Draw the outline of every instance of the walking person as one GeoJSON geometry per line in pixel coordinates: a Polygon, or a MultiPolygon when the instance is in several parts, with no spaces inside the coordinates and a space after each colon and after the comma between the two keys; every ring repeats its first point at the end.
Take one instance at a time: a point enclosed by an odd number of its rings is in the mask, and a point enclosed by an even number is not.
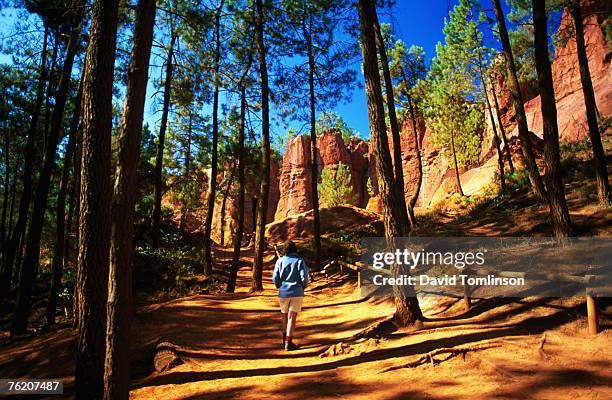
{"type": "Polygon", "coordinates": [[[304,296],[304,290],[308,285],[308,269],[305,262],[297,253],[297,247],[292,241],[288,240],[283,244],[282,251],[283,256],[278,259],[275,265],[273,276],[273,281],[275,285],[279,290],[279,300],[280,310],[282,314],[282,326],[283,348],[287,351],[296,350],[300,348],[293,342],[294,333],[298,314],[301,310],[304,296]]]}

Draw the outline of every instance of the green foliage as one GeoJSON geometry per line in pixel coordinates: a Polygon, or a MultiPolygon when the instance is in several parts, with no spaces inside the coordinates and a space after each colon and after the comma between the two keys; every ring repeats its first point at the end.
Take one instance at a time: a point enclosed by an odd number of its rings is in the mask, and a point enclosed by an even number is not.
{"type": "Polygon", "coordinates": [[[353,204],[356,200],[352,190],[351,174],[349,167],[340,161],[335,172],[329,168],[323,168],[321,175],[321,182],[318,187],[318,190],[321,207],[332,207],[344,204],[353,204]]]}
{"type": "Polygon", "coordinates": [[[371,177],[368,177],[366,185],[366,189],[368,194],[370,197],[374,195],[374,189],[372,184],[371,177]]]}
{"type": "Polygon", "coordinates": [[[336,113],[332,111],[328,111],[320,114],[317,120],[316,125],[316,130],[318,135],[319,135],[326,131],[333,129],[339,130],[342,136],[344,143],[348,144],[352,138],[356,138],[360,136],[358,131],[352,128],[347,125],[343,118],[336,113]]]}
{"type": "Polygon", "coordinates": [[[423,96],[423,111],[432,130],[434,143],[442,146],[451,162],[451,166],[454,166],[452,143],[454,144],[458,167],[464,167],[473,164],[478,160],[482,138],[483,120],[482,105],[478,103],[480,90],[478,83],[479,75],[479,64],[482,51],[482,33],[477,29],[482,16],[474,16],[474,2],[470,0],[461,0],[449,15],[444,27],[445,43],[438,43],[436,48],[437,52],[426,80],[420,82],[415,90],[423,96]]]}
{"type": "Polygon", "coordinates": [[[527,170],[523,169],[519,170],[515,170],[515,172],[511,174],[506,175],[507,186],[511,191],[529,187],[530,183],[529,182],[529,175],[527,170]]]}
{"type": "Polygon", "coordinates": [[[355,23],[345,16],[353,10],[353,0],[283,0],[276,3],[278,7],[271,11],[274,15],[269,19],[272,30],[270,45],[286,58],[285,62],[280,62],[280,57],[271,62],[273,83],[278,89],[273,91],[272,99],[278,108],[282,117],[304,122],[310,127],[312,115],[331,108],[341,102],[350,102],[357,72],[351,68],[351,62],[358,54],[357,40],[346,40],[341,35],[355,23]]]}
{"type": "Polygon", "coordinates": [[[409,117],[410,103],[411,101],[414,110],[418,109],[421,99],[418,93],[414,89],[418,82],[426,78],[427,72],[427,68],[425,64],[425,53],[422,47],[414,45],[407,49],[405,43],[400,39],[396,39],[389,24],[383,23],[381,27],[389,64],[389,69],[393,83],[394,89],[394,98],[398,116],[409,117]]]}
{"type": "MultiPolygon", "coordinates": [[[[507,15],[508,20],[512,23],[513,27],[508,33],[510,38],[513,55],[517,69],[517,75],[520,83],[538,80],[535,66],[534,37],[532,18],[532,4],[531,0],[507,0],[511,10],[507,15]]],[[[558,25],[557,19],[559,15],[559,11],[564,7],[565,0],[547,0],[546,3],[549,28],[549,32],[555,32],[558,25]]],[[[551,48],[549,53],[554,55],[553,45],[558,38],[553,37],[550,43],[551,48]]]]}
{"type": "Polygon", "coordinates": [[[284,136],[280,135],[275,135],[272,140],[272,147],[277,153],[281,154],[285,153],[288,146],[289,142],[299,135],[296,129],[291,127],[286,132],[284,136]]]}

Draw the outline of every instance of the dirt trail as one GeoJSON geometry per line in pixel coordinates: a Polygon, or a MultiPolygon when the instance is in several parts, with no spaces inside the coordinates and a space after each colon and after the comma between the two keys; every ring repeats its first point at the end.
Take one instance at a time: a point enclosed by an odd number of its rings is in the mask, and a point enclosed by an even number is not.
{"type": "Polygon", "coordinates": [[[296,339],[303,349],[289,353],[282,351],[276,295],[267,270],[263,293],[256,295],[246,293],[248,274],[244,270],[240,275],[240,290],[234,295],[194,296],[144,308],[137,318],[138,343],[149,349],[161,336],[176,343],[185,363],[165,373],[152,373],[133,380],[132,399],[216,399],[237,398],[260,399],[347,398],[361,399],[451,399],[467,397],[486,398],[567,398],[569,393],[578,398],[611,398],[612,361],[609,330],[589,339],[584,332],[584,319],[578,315],[584,306],[579,299],[549,302],[537,299],[481,301],[468,313],[461,312],[459,301],[428,298],[420,300],[429,320],[421,332],[398,332],[383,340],[368,339],[345,346],[345,354],[324,358],[319,357],[329,346],[346,340],[375,321],[392,313],[393,303],[380,299],[362,299],[352,282],[327,281],[321,277],[307,293],[304,309],[299,318],[296,339]],[[500,347],[466,354],[467,358],[457,357],[434,366],[428,365],[377,374],[381,369],[403,363],[438,348],[472,346],[487,342],[497,343],[500,347]],[[546,359],[542,359],[537,350],[544,331],[546,359]]]}
{"type": "MultiPolygon", "coordinates": [[[[467,398],[530,399],[575,398],[597,399],[612,398],[612,354],[609,316],[604,317],[604,331],[596,336],[586,336],[583,299],[549,300],[530,298],[519,300],[478,300],[468,313],[463,312],[459,299],[423,298],[421,303],[428,318],[423,329],[416,332],[396,332],[384,339],[370,339],[347,343],[340,355],[321,358],[321,354],[331,345],[343,342],[372,323],[393,313],[393,303],[382,299],[363,299],[355,289],[355,277],[319,277],[307,292],[304,309],[299,318],[296,340],[303,350],[287,353],[282,350],[276,294],[270,279],[270,261],[265,272],[264,292],[255,295],[247,294],[250,271],[244,267],[239,275],[238,294],[192,296],[139,308],[134,325],[132,364],[133,373],[131,397],[135,399],[299,399],[310,398],[391,399],[456,399],[467,398]],[[441,361],[447,356],[438,356],[439,363],[379,373],[382,369],[399,365],[440,348],[477,346],[483,343],[494,343],[497,347],[441,361]],[[185,363],[163,373],[152,372],[153,348],[161,337],[176,344],[185,363]],[[544,358],[537,352],[544,332],[546,337],[544,358]]],[[[64,327],[26,339],[0,344],[0,377],[64,378],[68,397],[73,390],[74,340],[71,328],[64,327]]]]}

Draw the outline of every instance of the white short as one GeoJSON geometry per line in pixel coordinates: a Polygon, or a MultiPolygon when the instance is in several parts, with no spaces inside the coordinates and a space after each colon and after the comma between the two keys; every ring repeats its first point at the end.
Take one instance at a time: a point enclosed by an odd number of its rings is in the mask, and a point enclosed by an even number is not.
{"type": "Polygon", "coordinates": [[[279,297],[279,302],[281,313],[285,314],[289,312],[287,311],[300,312],[301,310],[303,301],[303,297],[289,297],[285,298],[279,297]]]}

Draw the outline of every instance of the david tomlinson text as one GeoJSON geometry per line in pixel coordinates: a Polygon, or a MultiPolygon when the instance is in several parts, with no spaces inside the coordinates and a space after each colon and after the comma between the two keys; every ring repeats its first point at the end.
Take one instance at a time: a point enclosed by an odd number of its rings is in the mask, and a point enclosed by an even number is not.
{"type": "Polygon", "coordinates": [[[476,277],[463,274],[457,275],[431,276],[425,274],[417,275],[400,275],[396,277],[387,277],[379,274],[374,276],[372,280],[373,284],[379,286],[413,286],[417,285],[426,286],[455,286],[459,285],[480,286],[525,286],[525,279],[521,277],[498,277],[492,274],[482,277],[476,277]]]}

